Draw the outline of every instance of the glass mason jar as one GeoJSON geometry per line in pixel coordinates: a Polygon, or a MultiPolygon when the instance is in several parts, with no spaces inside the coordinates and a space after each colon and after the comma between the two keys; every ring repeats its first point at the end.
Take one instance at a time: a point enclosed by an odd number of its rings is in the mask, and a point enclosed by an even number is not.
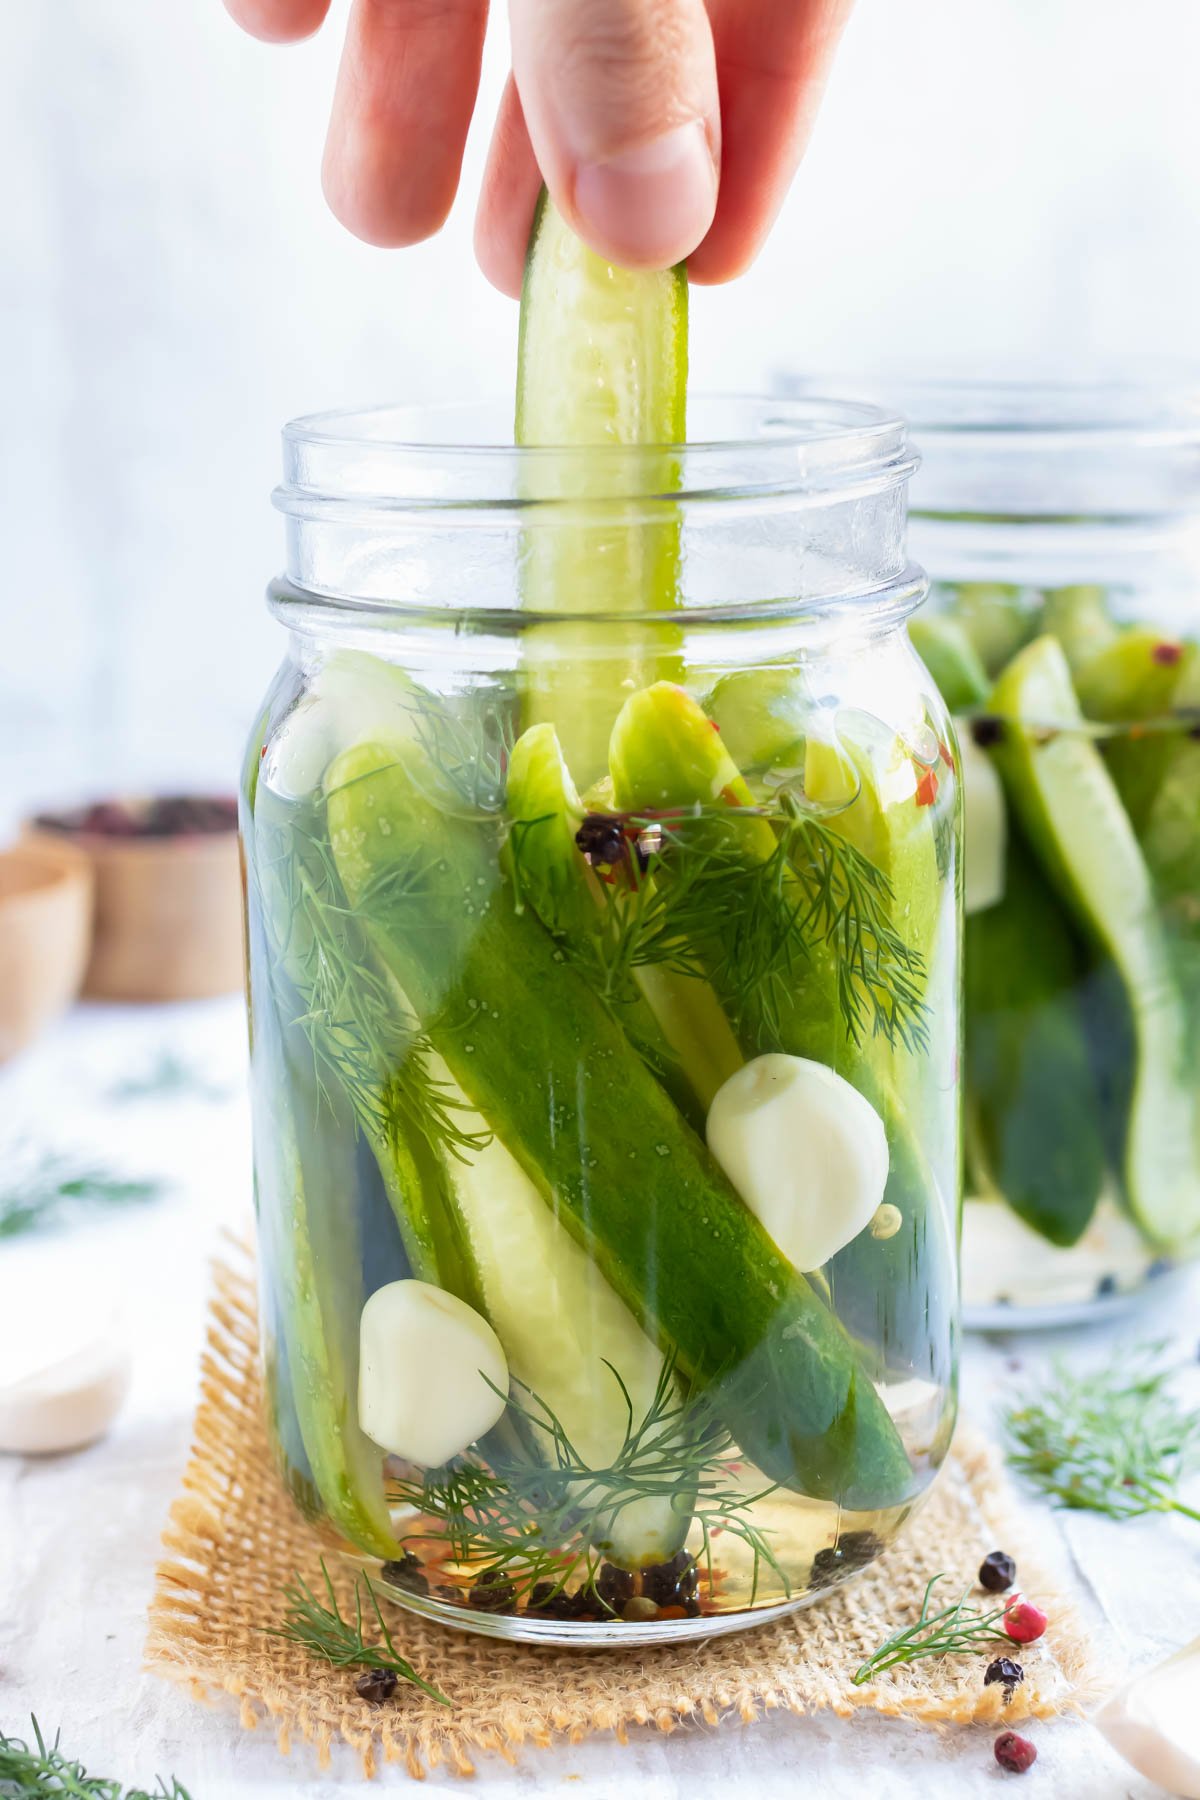
{"type": "Polygon", "coordinates": [[[931,386],[891,395],[907,413],[924,463],[913,491],[912,546],[933,579],[933,602],[912,633],[959,721],[966,806],[964,1306],[970,1323],[1061,1322],[1114,1305],[1200,1247],[1200,536],[1200,407],[1185,396],[1116,387],[931,386]]]}
{"type": "Polygon", "coordinates": [[[372,411],[300,421],[284,432],[288,571],[269,591],[289,646],[248,751],[243,799],[263,1341],[270,1424],[287,1485],[401,1603],[448,1623],[500,1635],[579,1642],[646,1642],[734,1629],[817,1597],[876,1557],[916,1506],[944,1455],[953,1421],[956,1322],[958,803],[950,725],[904,628],[925,587],[903,544],[909,457],[902,425],[869,407],[724,401],[694,408],[703,441],[667,450],[514,451],[484,410],[372,411]]]}

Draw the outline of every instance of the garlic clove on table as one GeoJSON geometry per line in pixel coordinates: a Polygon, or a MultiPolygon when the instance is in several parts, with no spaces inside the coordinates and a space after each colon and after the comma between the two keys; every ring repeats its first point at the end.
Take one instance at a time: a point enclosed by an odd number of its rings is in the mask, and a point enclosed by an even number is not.
{"type": "Polygon", "coordinates": [[[707,1119],[707,1145],[751,1211],[758,1217],[782,1253],[803,1273],[819,1268],[870,1224],[883,1199],[889,1171],[889,1151],[884,1124],[874,1107],[845,1079],[818,1061],[773,1052],[754,1059],[733,1074],[715,1095],[707,1119]]]}
{"type": "Polygon", "coordinates": [[[1129,1680],[1093,1715],[1093,1723],[1114,1749],[1141,1774],[1184,1800],[1200,1800],[1200,1637],[1176,1654],[1129,1680]]]}
{"type": "Polygon", "coordinates": [[[389,1453],[426,1467],[437,1467],[464,1450],[497,1422],[506,1407],[509,1381],[508,1362],[496,1332],[481,1314],[454,1295],[424,1281],[409,1278],[380,1287],[365,1303],[360,1324],[359,1421],[364,1433],[389,1453]]]}
{"type": "Polygon", "coordinates": [[[131,1361],[127,1346],[110,1330],[92,1338],[65,1354],[47,1353],[46,1359],[7,1379],[0,1375],[0,1452],[28,1455],[59,1453],[84,1448],[105,1435],[123,1404],[130,1383],[131,1361]]]}

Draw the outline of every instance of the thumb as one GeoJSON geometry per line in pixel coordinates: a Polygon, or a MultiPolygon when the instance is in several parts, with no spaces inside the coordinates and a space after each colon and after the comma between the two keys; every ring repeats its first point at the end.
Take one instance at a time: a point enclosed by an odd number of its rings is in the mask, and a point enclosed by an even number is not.
{"type": "Polygon", "coordinates": [[[720,138],[718,90],[712,36],[703,0],[510,0],[514,75],[535,155],[555,204],[580,235],[603,256],[628,267],[665,267],[687,256],[705,236],[715,214],[720,138]]]}

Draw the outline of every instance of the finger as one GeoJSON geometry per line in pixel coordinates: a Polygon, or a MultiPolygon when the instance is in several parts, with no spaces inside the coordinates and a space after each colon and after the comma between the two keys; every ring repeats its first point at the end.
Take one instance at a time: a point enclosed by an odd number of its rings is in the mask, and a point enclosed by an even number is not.
{"type": "Polygon", "coordinates": [[[238,24],[251,35],[268,42],[287,42],[301,39],[314,33],[322,23],[328,10],[330,0],[225,0],[226,9],[238,24]]]}
{"type": "Polygon", "coordinates": [[[719,110],[712,37],[702,0],[511,0],[513,68],[531,144],[555,203],[580,235],[604,256],[630,267],[664,267],[687,255],[708,231],[715,212],[720,139],[719,110]]]}
{"type": "Polygon", "coordinates": [[[391,247],[413,244],[431,235],[444,223],[457,190],[465,141],[475,103],[486,22],[487,0],[354,0],[337,82],[323,168],[325,194],[335,215],[356,235],[374,245],[391,247]]]}
{"type": "Polygon", "coordinates": [[[722,282],[742,272],[754,258],[782,203],[811,133],[837,43],[853,0],[710,0],[721,97],[722,133],[721,185],[715,219],[703,243],[689,260],[689,276],[699,282],[722,282]]]}
{"type": "Polygon", "coordinates": [[[510,75],[503,93],[483,178],[475,231],[476,256],[485,275],[496,287],[513,298],[520,298],[526,250],[542,181],[530,140],[515,82],[510,75]]]}

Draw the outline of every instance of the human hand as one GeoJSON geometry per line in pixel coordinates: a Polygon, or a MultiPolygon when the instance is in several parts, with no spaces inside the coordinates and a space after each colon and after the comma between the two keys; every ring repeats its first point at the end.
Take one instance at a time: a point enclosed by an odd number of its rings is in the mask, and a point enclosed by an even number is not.
{"type": "MultiPolygon", "coordinates": [[[[594,249],[626,267],[662,267],[687,257],[692,280],[719,283],[741,272],[752,260],[776,215],[809,136],[833,52],[853,0],[510,0],[513,69],[502,99],[483,182],[475,244],[483,271],[504,292],[517,296],[536,196],[544,179],[559,210],[594,249]]],[[[353,0],[325,152],[322,183],[333,213],[356,235],[379,246],[413,245],[441,228],[453,201],[477,91],[488,0],[353,0]]],[[[286,42],[312,34],[324,19],[330,0],[224,0],[235,20],[259,38],[286,42]]]]}

